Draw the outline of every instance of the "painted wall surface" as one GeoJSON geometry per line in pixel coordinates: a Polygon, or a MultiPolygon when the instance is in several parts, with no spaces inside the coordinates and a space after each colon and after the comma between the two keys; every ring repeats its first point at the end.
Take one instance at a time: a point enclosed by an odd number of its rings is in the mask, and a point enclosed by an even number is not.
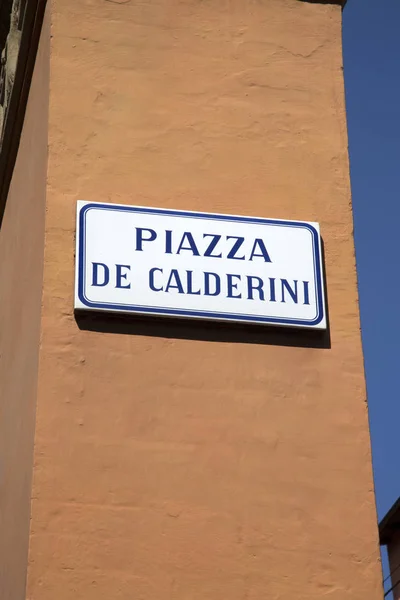
{"type": "Polygon", "coordinates": [[[28,600],[154,600],[287,599],[376,600],[382,592],[356,282],[341,52],[341,14],[339,6],[287,0],[210,2],[195,0],[53,0],[52,15],[49,158],[42,338],[40,359],[28,592],[28,600]],[[78,199],[320,222],[325,249],[331,340],[299,332],[198,325],[173,321],[75,320],[73,307],[75,207],[78,199]]]}
{"type": "Polygon", "coordinates": [[[48,95],[49,75],[49,28],[45,25],[32,82],[23,130],[3,221],[0,230],[0,596],[1,600],[23,600],[25,596],[29,533],[32,471],[40,330],[43,266],[47,151],[48,95]]]}

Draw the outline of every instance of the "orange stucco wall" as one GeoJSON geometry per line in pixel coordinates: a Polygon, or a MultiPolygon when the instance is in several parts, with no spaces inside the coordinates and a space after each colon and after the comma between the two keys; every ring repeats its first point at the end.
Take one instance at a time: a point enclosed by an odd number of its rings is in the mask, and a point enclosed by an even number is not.
{"type": "Polygon", "coordinates": [[[28,600],[158,600],[285,599],[378,600],[382,592],[356,282],[341,53],[341,14],[339,6],[286,0],[241,1],[157,0],[53,0],[52,23],[48,185],[44,287],[28,586],[28,600]],[[301,332],[205,327],[171,321],[113,322],[104,319],[76,321],[73,312],[75,200],[80,199],[318,221],[324,238],[331,337],[317,340],[301,332]]]}
{"type": "Polygon", "coordinates": [[[0,230],[0,596],[1,600],[21,600],[25,599],[26,569],[28,550],[33,452],[40,329],[42,286],[47,156],[47,144],[49,61],[48,29],[45,25],[32,82],[23,130],[3,221],[0,230]]]}

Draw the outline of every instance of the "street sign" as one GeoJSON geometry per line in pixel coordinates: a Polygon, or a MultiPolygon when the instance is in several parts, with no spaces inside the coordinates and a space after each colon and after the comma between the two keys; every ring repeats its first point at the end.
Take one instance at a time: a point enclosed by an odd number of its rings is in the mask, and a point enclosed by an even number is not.
{"type": "Polygon", "coordinates": [[[320,329],[325,329],[326,325],[320,233],[318,224],[314,223],[122,205],[79,201],[77,214],[76,279],[75,308],[82,310],[228,321],[320,329]]]}

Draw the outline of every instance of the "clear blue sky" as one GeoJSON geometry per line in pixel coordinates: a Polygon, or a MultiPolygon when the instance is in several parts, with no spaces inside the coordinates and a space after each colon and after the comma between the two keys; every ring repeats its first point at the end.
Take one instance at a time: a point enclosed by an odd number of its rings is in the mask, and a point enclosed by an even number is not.
{"type": "Polygon", "coordinates": [[[344,59],[355,233],[363,337],[367,382],[376,492],[379,518],[383,516],[400,494],[400,244],[400,0],[349,0],[343,14],[344,59]]]}
{"type": "Polygon", "coordinates": [[[343,15],[344,58],[355,232],[363,340],[365,358],[376,495],[379,520],[400,495],[400,380],[400,167],[400,0],[348,0],[343,15]]]}

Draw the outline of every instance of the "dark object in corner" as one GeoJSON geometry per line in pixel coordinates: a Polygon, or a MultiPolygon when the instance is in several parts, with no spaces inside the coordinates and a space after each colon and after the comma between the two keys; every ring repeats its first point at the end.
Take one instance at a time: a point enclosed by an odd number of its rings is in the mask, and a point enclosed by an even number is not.
{"type": "Polygon", "coordinates": [[[394,536],[398,535],[400,528],[400,496],[383,518],[379,524],[379,530],[380,544],[385,545],[389,544],[394,536]]]}
{"type": "Polygon", "coordinates": [[[3,217],[9,188],[17,155],[24,119],[29,92],[44,15],[47,0],[15,0],[10,2],[1,3],[2,10],[1,15],[4,19],[0,34],[1,69],[0,86],[1,126],[0,151],[0,227],[3,217]],[[12,62],[7,63],[7,56],[9,52],[18,52],[17,62],[14,70],[12,62]],[[5,10],[11,11],[5,16],[5,10]]]}
{"type": "Polygon", "coordinates": [[[342,5],[340,6],[344,7],[347,1],[348,0],[298,0],[301,2],[311,3],[320,4],[342,5]]]}

